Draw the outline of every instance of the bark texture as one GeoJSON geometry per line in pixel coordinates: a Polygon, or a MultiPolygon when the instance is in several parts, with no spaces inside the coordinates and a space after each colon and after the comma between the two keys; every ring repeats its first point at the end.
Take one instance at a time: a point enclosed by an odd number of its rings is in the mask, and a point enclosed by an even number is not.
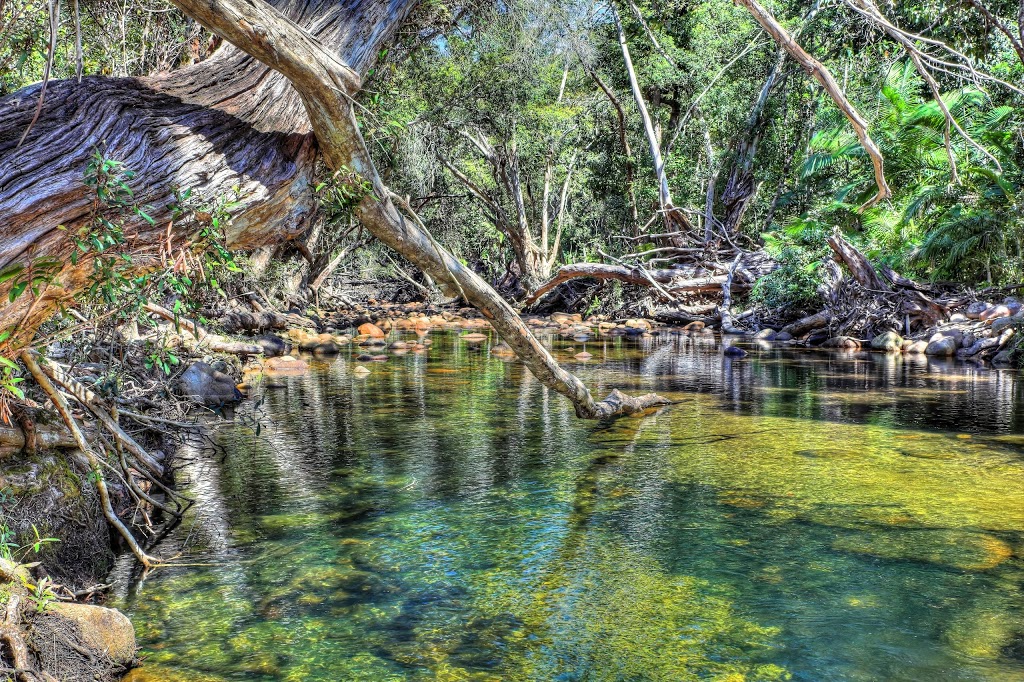
{"type": "MultiPolygon", "coordinates": [[[[251,248],[288,239],[305,231],[313,205],[310,186],[316,164],[316,140],[299,96],[286,77],[233,45],[225,45],[211,59],[181,70],[146,78],[93,77],[49,83],[42,113],[19,148],[18,143],[35,113],[40,86],[32,86],[0,100],[0,271],[16,262],[28,266],[41,257],[66,261],[73,247],[68,235],[90,222],[94,207],[90,189],[82,181],[94,150],[120,162],[137,174],[130,186],[156,224],[131,216],[125,231],[139,268],[160,266],[166,257],[187,242],[195,226],[168,226],[174,188],[188,188],[207,200],[236,195],[242,206],[233,213],[227,241],[232,248],[251,248]]],[[[342,4],[320,0],[279,0],[278,5],[288,24],[302,34],[295,44],[279,46],[299,52],[314,45],[348,66],[347,80],[356,84],[416,4],[416,0],[350,0],[342,4]]],[[[76,267],[67,262],[54,284],[46,288],[39,302],[27,294],[0,310],[0,330],[13,327],[28,333],[46,319],[60,301],[70,301],[86,284],[93,267],[86,258],[76,267]]],[[[4,300],[13,280],[0,287],[4,300]]]]}

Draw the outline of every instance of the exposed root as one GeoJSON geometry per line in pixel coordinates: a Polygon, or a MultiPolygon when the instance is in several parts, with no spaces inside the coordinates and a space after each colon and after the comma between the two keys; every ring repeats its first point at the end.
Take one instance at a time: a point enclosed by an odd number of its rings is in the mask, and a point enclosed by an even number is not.
{"type": "Polygon", "coordinates": [[[73,415],[66,399],[55,387],[41,367],[30,350],[26,350],[21,353],[21,358],[36,382],[54,405],[75,441],[79,449],[87,459],[95,485],[99,494],[103,513],[109,524],[115,528],[125,541],[135,556],[147,570],[159,563],[159,559],[146,554],[131,532],[118,517],[114,511],[99,459],[86,439],[73,415]]]}

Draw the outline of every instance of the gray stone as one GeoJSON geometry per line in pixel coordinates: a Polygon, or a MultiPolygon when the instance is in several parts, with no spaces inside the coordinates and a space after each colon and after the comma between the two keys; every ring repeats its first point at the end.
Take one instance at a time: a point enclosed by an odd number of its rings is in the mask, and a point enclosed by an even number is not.
{"type": "Polygon", "coordinates": [[[993,357],[992,362],[993,365],[999,365],[1008,366],[1012,364],[1012,351],[1004,350],[999,352],[993,357]]]}
{"type": "Polygon", "coordinates": [[[956,352],[959,345],[959,340],[952,336],[947,336],[935,335],[927,345],[925,350],[925,354],[933,356],[953,356],[956,352]]]}
{"type": "Polygon", "coordinates": [[[724,349],[724,356],[735,358],[740,358],[744,357],[748,355],[747,351],[735,346],[730,346],[724,349]]]}
{"type": "Polygon", "coordinates": [[[286,355],[291,351],[291,343],[276,335],[268,334],[256,339],[256,345],[261,347],[265,356],[270,357],[278,357],[286,355]]]}
{"type": "Polygon", "coordinates": [[[965,312],[965,316],[970,319],[979,319],[984,312],[990,307],[990,304],[983,301],[976,301],[968,306],[965,312]]]}
{"type": "Polygon", "coordinates": [[[1024,316],[1015,316],[998,318],[993,320],[991,326],[992,333],[996,335],[1002,333],[1005,329],[1024,323],[1024,316]]]}
{"type": "Polygon", "coordinates": [[[771,341],[776,338],[776,334],[775,330],[768,328],[759,331],[754,334],[753,338],[758,340],[771,341]]]}
{"type": "Polygon", "coordinates": [[[204,362],[195,362],[184,372],[179,380],[178,389],[182,396],[207,406],[219,406],[240,401],[242,396],[231,377],[204,362]]]}

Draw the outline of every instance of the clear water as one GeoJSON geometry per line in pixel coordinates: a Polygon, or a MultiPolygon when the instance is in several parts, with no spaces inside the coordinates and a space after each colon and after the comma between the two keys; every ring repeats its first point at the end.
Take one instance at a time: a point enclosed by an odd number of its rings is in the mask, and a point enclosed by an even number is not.
{"type": "Polygon", "coordinates": [[[595,387],[660,392],[681,402],[653,416],[601,424],[576,420],[567,401],[543,389],[521,366],[437,334],[429,355],[396,357],[359,379],[349,358],[317,362],[312,373],[266,392],[260,436],[244,426],[223,427],[216,436],[221,452],[197,454],[187,469],[200,511],[160,550],[166,555],[187,544],[186,566],[159,569],[119,600],[135,622],[146,661],[135,680],[557,680],[562,681],[741,680],[1024,680],[1024,386],[1017,374],[917,358],[756,350],[739,362],[723,358],[714,339],[680,336],[587,342],[594,359],[585,365],[571,360],[581,344],[554,340],[557,355],[595,387]]]}

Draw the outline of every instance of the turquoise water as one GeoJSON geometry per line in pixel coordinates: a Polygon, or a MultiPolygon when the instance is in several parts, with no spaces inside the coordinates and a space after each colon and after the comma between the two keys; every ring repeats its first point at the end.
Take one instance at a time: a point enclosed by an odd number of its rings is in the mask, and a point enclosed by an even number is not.
{"type": "Polygon", "coordinates": [[[240,424],[219,429],[216,451],[192,452],[185,471],[199,509],[159,551],[185,565],[160,568],[118,600],[135,622],[146,662],[135,680],[558,680],[563,681],[720,680],[1024,680],[1024,386],[1015,373],[912,358],[757,350],[741,361],[725,359],[713,338],[677,336],[589,341],[590,363],[572,361],[582,344],[555,340],[556,355],[594,387],[661,392],[680,402],[650,417],[601,424],[576,420],[568,402],[540,386],[522,367],[442,333],[428,354],[395,356],[358,378],[351,358],[313,362],[313,372],[264,391],[259,434],[240,424]]]}

